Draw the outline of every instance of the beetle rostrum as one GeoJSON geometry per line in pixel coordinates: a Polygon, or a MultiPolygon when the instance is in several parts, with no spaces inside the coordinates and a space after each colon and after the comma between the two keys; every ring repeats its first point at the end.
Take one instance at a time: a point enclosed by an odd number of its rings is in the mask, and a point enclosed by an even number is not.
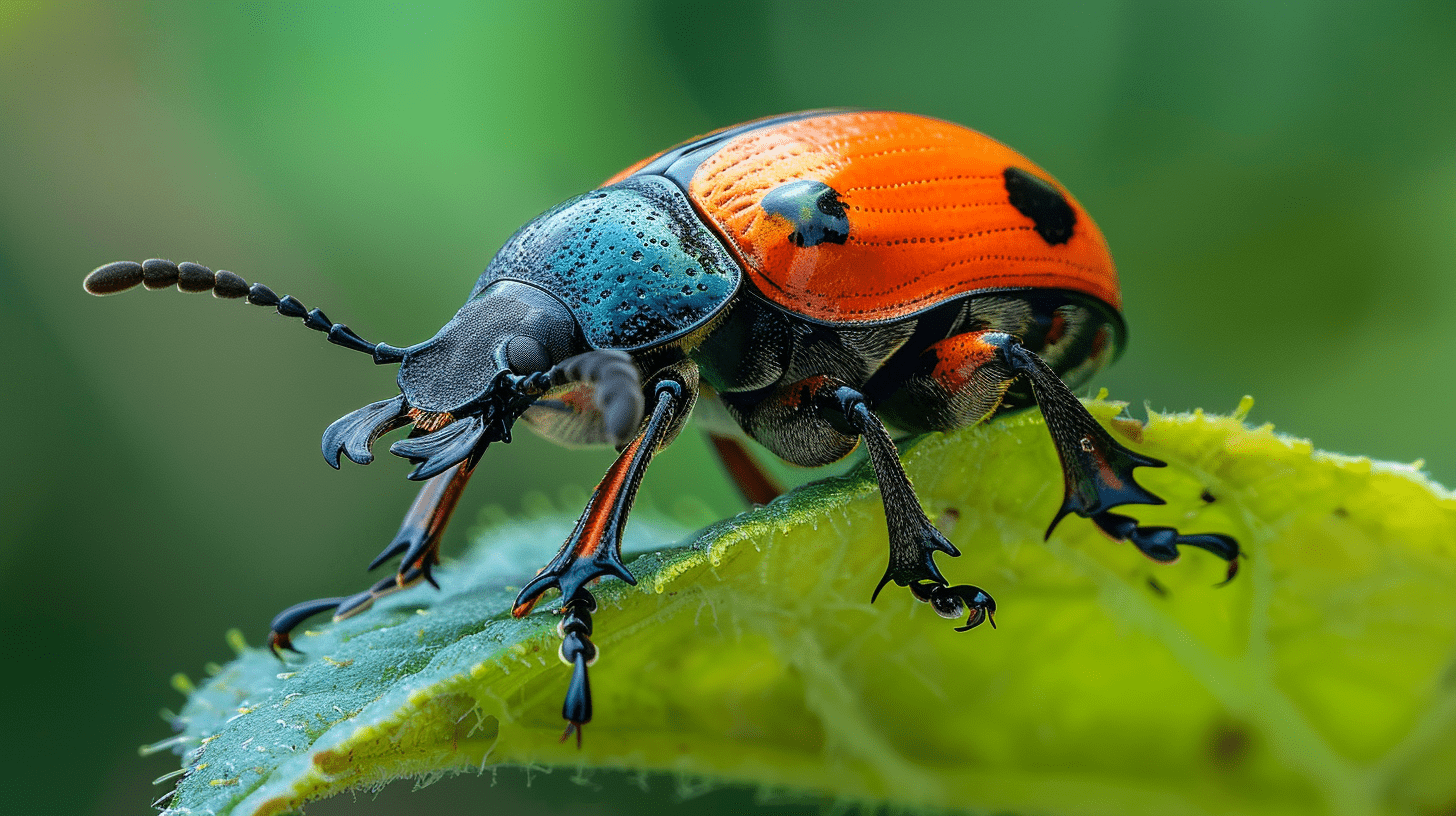
{"type": "Polygon", "coordinates": [[[464,305],[432,338],[407,348],[369,342],[317,310],[229,272],[158,259],[106,264],[86,277],[86,291],[103,296],[140,285],[212,293],[273,309],[380,363],[398,363],[397,392],[329,424],[321,448],[327,463],[369,463],[381,435],[409,428],[389,450],[416,465],[408,477],[425,482],[397,532],[368,567],[399,559],[395,570],[356,595],[305,601],[274,617],[269,641],[275,652],[294,649],[290,633],[307,618],[330,611],[337,620],[369,608],[378,597],[433,579],[442,535],[469,477],[491,443],[509,442],[516,421],[561,443],[611,445],[619,451],[560,551],[517,595],[512,614],[526,616],[550,592],[559,593],[561,659],[572,667],[561,714],[578,743],[593,714],[588,668],[596,659],[593,582],[613,578],[636,583],[619,547],[636,491],[655,453],[679,435],[701,393],[717,400],[739,429],[710,432],[715,449],[748,501],[766,503],[782,490],[745,445],[750,439],[791,464],[827,465],[863,445],[881,490],[887,520],[888,563],[870,601],[893,582],[965,631],[994,620],[997,604],[984,588],[947,581],[934,557],[961,553],[926,517],[900,463],[889,426],[908,433],[946,431],[1034,405],[1042,411],[1062,468],[1065,493],[1046,534],[1072,513],[1163,564],[1192,546],[1227,561],[1226,581],[1235,576],[1241,550],[1231,536],[1142,525],[1112,508],[1164,502],[1134,479],[1134,469],[1164,464],[1122,446],[1087,411],[1072,392],[1121,352],[1126,334],[1115,267],[1100,231],[1078,204],[1027,158],[977,132],[935,119],[890,112],[813,111],[761,120],[711,133],[650,158],[532,220],[506,242],[470,290],[464,305]]]}

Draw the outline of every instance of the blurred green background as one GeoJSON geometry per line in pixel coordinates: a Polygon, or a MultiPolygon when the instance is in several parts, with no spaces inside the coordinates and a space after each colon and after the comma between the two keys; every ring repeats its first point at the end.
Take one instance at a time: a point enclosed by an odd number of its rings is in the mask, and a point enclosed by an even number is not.
{"type": "MultiPolygon", "coordinates": [[[[139,759],[135,747],[167,735],[156,709],[180,705],[167,677],[230,656],[221,634],[236,624],[257,644],[275,610],[303,598],[350,592],[364,585],[362,566],[388,540],[413,494],[402,460],[333,472],[318,457],[318,434],[334,417],[393,392],[392,374],[257,309],[172,292],[134,293],[105,302],[82,294],[80,277],[103,261],[161,256],[227,268],[319,307],[373,339],[404,345],[428,338],[454,311],[498,245],[531,216],[642,157],[702,131],[777,112],[837,105],[911,110],[970,125],[1016,147],[1057,176],[1099,220],[1119,261],[1133,343],[1120,364],[1097,380],[1136,408],[1231,410],[1243,393],[1257,396],[1254,416],[1326,448],[1403,461],[1424,458],[1437,479],[1456,483],[1456,60],[1456,4],[1296,2],[735,2],[712,6],[646,1],[605,3],[439,4],[426,13],[373,4],[0,3],[0,404],[7,431],[0,481],[0,615],[7,643],[0,720],[0,799],[9,813],[134,814],[164,790],[149,781],[177,766],[170,755],[139,759]]],[[[624,778],[597,774],[590,785],[513,773],[447,781],[414,795],[400,782],[364,813],[735,809],[753,794],[724,790],[682,806],[670,780],[654,780],[645,794],[624,778]]],[[[557,449],[524,433],[515,444],[491,449],[447,537],[456,550],[483,506],[520,507],[590,490],[611,454],[557,449]]],[[[723,516],[740,508],[699,438],[687,434],[648,474],[641,501],[660,512],[723,516]]],[[[353,812],[346,796],[309,813],[353,812]]]]}

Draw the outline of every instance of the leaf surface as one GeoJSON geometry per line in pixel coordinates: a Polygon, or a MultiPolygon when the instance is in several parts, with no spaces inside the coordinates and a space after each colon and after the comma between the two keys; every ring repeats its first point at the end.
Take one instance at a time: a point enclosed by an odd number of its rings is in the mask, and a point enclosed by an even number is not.
{"type": "Polygon", "coordinates": [[[167,813],[281,814],[317,798],[402,777],[513,764],[662,771],[903,807],[1060,814],[1344,814],[1447,813],[1456,803],[1456,499],[1415,468],[1317,452],[1305,441],[1246,426],[1240,416],[1152,415],[1146,424],[1117,418],[1120,403],[1090,401],[1089,408],[1133,448],[1171,464],[1137,473],[1168,505],[1129,508],[1143,523],[1235,535],[1247,552],[1239,578],[1219,589],[1224,563],[1195,549],[1173,565],[1157,565],[1072,517],[1044,544],[1041,537],[1062,496],[1058,465],[1039,414],[1031,412],[915,443],[903,457],[924,507],[965,555],[938,560],[951,582],[979,584],[996,598],[998,628],[961,633],[892,585],[873,606],[868,599],[886,563],[885,527],[878,491],[867,470],[808,486],[761,509],[693,533],[636,517],[628,531],[639,586],[603,582],[594,638],[603,652],[591,675],[597,710],[582,750],[558,742],[568,669],[559,662],[551,602],[520,621],[508,615],[513,592],[564,540],[573,519],[558,517],[496,525],[461,559],[438,571],[444,591],[420,587],[390,597],[366,613],[295,639],[308,658],[283,667],[264,650],[247,649],[194,692],[180,716],[185,769],[167,813]]]}

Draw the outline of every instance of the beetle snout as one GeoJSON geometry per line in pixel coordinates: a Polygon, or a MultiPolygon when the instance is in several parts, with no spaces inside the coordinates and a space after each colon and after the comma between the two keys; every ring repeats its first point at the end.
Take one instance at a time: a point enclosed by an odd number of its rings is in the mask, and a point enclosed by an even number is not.
{"type": "Polygon", "coordinates": [[[407,350],[398,376],[399,387],[411,407],[428,412],[461,415],[486,398],[503,373],[529,374],[546,370],[579,350],[579,331],[569,311],[556,298],[533,286],[513,281],[499,281],[469,300],[433,338],[407,350]]]}
{"type": "Polygon", "coordinates": [[[404,350],[398,381],[401,395],[359,409],[335,422],[324,434],[323,454],[337,468],[341,454],[362,465],[372,461],[371,445],[384,433],[412,424],[416,427],[411,437],[391,445],[391,452],[418,464],[410,479],[425,480],[463,461],[475,459],[492,441],[509,441],[511,424],[535,399],[537,394],[524,386],[530,375],[543,372],[572,355],[582,344],[575,320],[558,299],[533,286],[513,281],[499,281],[472,297],[430,340],[404,350]]]}

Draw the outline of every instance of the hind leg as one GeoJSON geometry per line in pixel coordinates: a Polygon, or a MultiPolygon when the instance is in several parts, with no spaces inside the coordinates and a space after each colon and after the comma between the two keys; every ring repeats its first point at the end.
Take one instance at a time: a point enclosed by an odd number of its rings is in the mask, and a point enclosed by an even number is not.
{"type": "Polygon", "coordinates": [[[995,411],[1011,383],[1025,377],[1043,414],[1063,469],[1065,496],[1045,535],[1048,539],[1059,522],[1071,512],[1089,519],[1114,540],[1128,541],[1151,559],[1165,563],[1177,559],[1181,545],[1202,548],[1228,561],[1228,579],[1236,575],[1240,548],[1235,540],[1223,534],[1182,534],[1170,527],[1142,527],[1132,517],[1109,512],[1114,507],[1129,504],[1164,504],[1163,500],[1134,481],[1133,470],[1138,467],[1163,467],[1166,463],[1131,451],[1116,441],[1099,425],[1050,366],[1013,336],[996,330],[956,335],[932,346],[921,357],[921,366],[886,406],[893,415],[920,419],[922,429],[946,430],[979,422],[995,411]]]}
{"type": "Polygon", "coordinates": [[[766,505],[785,492],[780,482],[763,468],[747,447],[734,437],[709,432],[708,437],[720,461],[746,501],[751,505],[766,505]]]}

